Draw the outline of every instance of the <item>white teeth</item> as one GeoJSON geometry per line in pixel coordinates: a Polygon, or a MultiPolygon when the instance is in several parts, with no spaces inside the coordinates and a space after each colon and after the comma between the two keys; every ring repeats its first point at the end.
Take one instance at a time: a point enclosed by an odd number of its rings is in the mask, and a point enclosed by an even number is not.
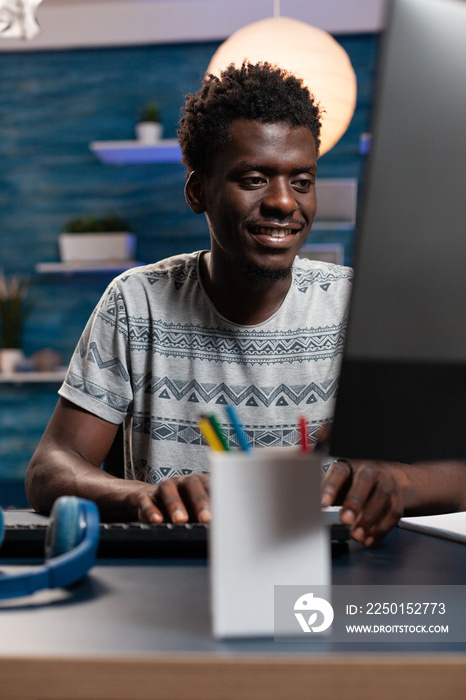
{"type": "Polygon", "coordinates": [[[292,233],[291,229],[274,229],[267,227],[258,227],[258,233],[266,235],[277,238],[283,238],[292,233]]]}

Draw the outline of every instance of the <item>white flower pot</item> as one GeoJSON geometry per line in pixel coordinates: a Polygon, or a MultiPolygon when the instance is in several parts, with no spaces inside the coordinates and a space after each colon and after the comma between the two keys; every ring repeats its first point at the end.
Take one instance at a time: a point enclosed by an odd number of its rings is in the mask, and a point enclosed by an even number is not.
{"type": "Polygon", "coordinates": [[[59,237],[59,246],[60,258],[62,262],[117,261],[122,261],[133,260],[135,256],[136,244],[136,237],[133,233],[123,232],[107,233],[62,233],[59,237]]]}
{"type": "Polygon", "coordinates": [[[140,122],[136,124],[135,129],[137,140],[145,143],[152,144],[156,143],[162,138],[163,130],[163,125],[159,123],[151,122],[140,122]]]}
{"type": "Polygon", "coordinates": [[[14,372],[24,360],[24,354],[21,349],[11,348],[2,348],[0,351],[0,373],[10,374],[14,372]]]}

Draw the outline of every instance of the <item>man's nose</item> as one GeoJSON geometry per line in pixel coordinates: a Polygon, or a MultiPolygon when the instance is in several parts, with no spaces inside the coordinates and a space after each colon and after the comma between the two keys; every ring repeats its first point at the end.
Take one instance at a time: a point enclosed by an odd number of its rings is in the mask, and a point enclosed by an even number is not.
{"type": "Polygon", "coordinates": [[[262,201],[262,209],[266,212],[275,212],[283,216],[289,215],[295,211],[297,207],[297,202],[294,195],[294,191],[288,182],[281,179],[271,180],[267,188],[267,191],[262,201]]]}

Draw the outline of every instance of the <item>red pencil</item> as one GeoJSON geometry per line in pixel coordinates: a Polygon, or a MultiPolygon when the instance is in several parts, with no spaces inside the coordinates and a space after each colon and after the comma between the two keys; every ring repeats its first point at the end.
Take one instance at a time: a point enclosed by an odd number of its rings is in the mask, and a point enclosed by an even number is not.
{"type": "Polygon", "coordinates": [[[304,416],[300,416],[298,420],[299,435],[300,439],[300,443],[301,451],[309,451],[308,428],[307,421],[304,416]]]}

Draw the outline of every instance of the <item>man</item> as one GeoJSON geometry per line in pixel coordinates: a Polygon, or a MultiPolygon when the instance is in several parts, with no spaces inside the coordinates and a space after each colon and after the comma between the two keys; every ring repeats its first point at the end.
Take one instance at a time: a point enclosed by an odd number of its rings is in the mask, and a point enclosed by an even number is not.
{"type": "MultiPolygon", "coordinates": [[[[219,78],[207,77],[199,93],[188,96],[178,134],[187,171],[186,199],[193,212],[206,215],[211,237],[211,250],[178,256],[122,274],[111,284],[89,322],[74,355],[53,416],[31,462],[26,479],[27,494],[34,508],[47,513],[56,497],[67,492],[97,501],[103,520],[181,521],[210,521],[205,445],[197,424],[202,413],[214,411],[233,445],[235,434],[223,410],[226,403],[235,403],[253,447],[297,444],[297,415],[308,417],[312,439],[331,422],[344,336],[351,277],[351,269],[298,259],[296,255],[309,234],[316,210],[315,184],[320,126],[320,112],[306,88],[294,77],[266,64],[244,64],[239,70],[231,66],[219,78]],[[100,469],[121,422],[125,431],[125,480],[114,478],[100,469]]],[[[343,499],[342,520],[352,527],[352,536],[368,545],[386,534],[404,512],[466,508],[466,471],[462,463],[408,465],[336,460],[323,480],[323,506],[343,499]]]]}

